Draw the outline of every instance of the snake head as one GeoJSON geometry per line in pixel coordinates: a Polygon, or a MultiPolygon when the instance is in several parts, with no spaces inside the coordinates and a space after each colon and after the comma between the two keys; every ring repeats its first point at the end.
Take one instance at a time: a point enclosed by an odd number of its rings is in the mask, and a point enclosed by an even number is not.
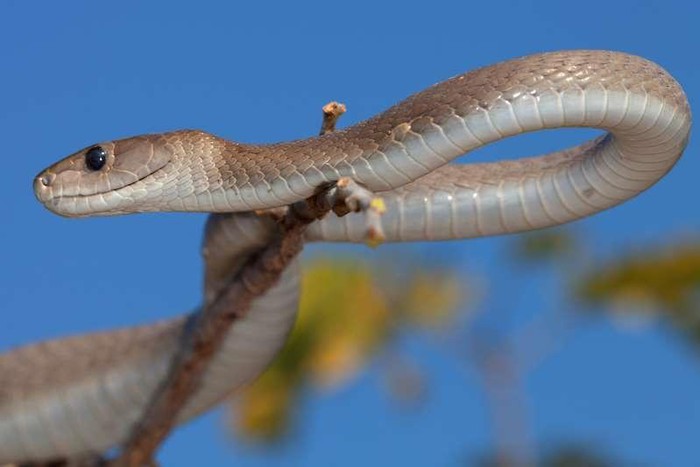
{"type": "Polygon", "coordinates": [[[130,208],[136,201],[153,192],[154,188],[161,184],[153,177],[170,162],[173,152],[159,135],[145,135],[119,140],[104,142],[87,147],[54,164],[37,175],[34,180],[34,191],[37,198],[45,207],[57,214],[68,217],[79,217],[89,215],[106,215],[137,211],[130,208]]]}

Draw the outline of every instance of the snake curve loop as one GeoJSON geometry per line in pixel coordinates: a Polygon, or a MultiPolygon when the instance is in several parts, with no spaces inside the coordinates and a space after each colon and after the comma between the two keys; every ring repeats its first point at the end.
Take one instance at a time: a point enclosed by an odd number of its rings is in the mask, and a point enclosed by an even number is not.
{"type": "MultiPolygon", "coordinates": [[[[217,279],[234,270],[275,235],[274,223],[250,211],[287,205],[312,195],[319,186],[347,176],[383,197],[388,208],[382,222],[387,241],[458,239],[521,232],[566,223],[617,205],[649,188],[672,168],[687,144],[691,123],[688,101],[679,84],[659,66],[639,57],[608,51],[568,51],[533,55],[481,68],[436,84],[363,123],[323,136],[269,145],[235,143],[201,131],[185,130],[109,141],[90,146],[54,164],[36,177],[34,187],[38,200],[56,214],[72,217],[155,211],[195,211],[212,213],[205,232],[205,301],[217,292],[217,279]],[[573,148],[535,157],[489,163],[451,165],[449,161],[486,144],[521,133],[559,127],[591,127],[606,130],[606,135],[573,148]]],[[[185,330],[186,316],[153,324],[60,339],[18,348],[0,355],[0,463],[35,461],[103,452],[123,442],[165,374],[185,330]]],[[[203,384],[181,413],[181,423],[198,415],[262,373],[283,344],[293,324],[298,302],[299,273],[296,262],[270,291],[256,301],[246,317],[236,322],[211,364],[203,384]]],[[[308,227],[307,241],[362,242],[365,227],[359,215],[330,216],[308,227]]]]}

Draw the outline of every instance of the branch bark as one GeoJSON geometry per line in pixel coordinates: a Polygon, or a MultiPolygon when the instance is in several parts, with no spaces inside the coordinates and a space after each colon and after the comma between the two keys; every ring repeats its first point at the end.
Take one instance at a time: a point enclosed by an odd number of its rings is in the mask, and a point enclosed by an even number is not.
{"type": "Polygon", "coordinates": [[[281,226],[282,234],[265,247],[263,251],[252,259],[236,274],[215,301],[194,318],[186,341],[176,357],[168,378],[143,416],[141,422],[135,426],[120,455],[106,465],[114,467],[137,467],[154,464],[155,453],[175,425],[179,412],[198,387],[209,362],[220,346],[233,323],[247,312],[253,300],[264,293],[274,284],[291,261],[303,249],[303,231],[313,218],[297,216],[297,210],[290,210],[281,226]]]}
{"type": "MultiPolygon", "coordinates": [[[[156,465],[155,458],[156,451],[174,427],[179,413],[198,387],[209,362],[216,353],[233,323],[248,311],[253,300],[263,294],[274,285],[289,264],[302,251],[304,242],[303,234],[308,224],[322,217],[332,210],[342,215],[350,211],[367,211],[368,239],[374,241],[382,237],[379,216],[383,211],[383,204],[369,192],[348,179],[344,179],[320,190],[315,196],[286,208],[273,210],[268,213],[278,219],[281,233],[257,255],[251,258],[229,282],[215,300],[192,319],[186,340],[174,360],[168,377],[156,394],[141,420],[133,429],[119,456],[110,461],[100,461],[100,464],[112,467],[136,467],[156,465]]],[[[324,116],[320,134],[334,131],[337,120],[345,111],[345,105],[332,102],[323,107],[324,116]]]]}

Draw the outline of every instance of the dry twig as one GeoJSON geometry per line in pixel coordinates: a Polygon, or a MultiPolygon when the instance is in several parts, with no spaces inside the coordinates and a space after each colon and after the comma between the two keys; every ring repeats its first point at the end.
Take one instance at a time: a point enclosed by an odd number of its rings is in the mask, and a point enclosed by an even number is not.
{"type": "Polygon", "coordinates": [[[335,127],[338,120],[346,111],[346,107],[344,104],[333,101],[328,103],[322,108],[323,114],[323,119],[321,128],[319,134],[322,135],[335,131],[335,127]]]}

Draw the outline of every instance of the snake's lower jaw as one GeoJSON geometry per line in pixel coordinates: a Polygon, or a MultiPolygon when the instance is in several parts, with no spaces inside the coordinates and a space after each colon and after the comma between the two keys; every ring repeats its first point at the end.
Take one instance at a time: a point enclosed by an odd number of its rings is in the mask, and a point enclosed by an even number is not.
{"type": "MultiPolygon", "coordinates": [[[[44,201],[39,199],[46,209],[59,216],[69,218],[76,218],[102,216],[109,216],[123,214],[123,211],[111,210],[97,210],[91,207],[85,202],[75,202],[75,200],[69,197],[55,197],[44,201]]],[[[82,201],[87,201],[84,197],[82,201]]],[[[77,201],[81,201],[79,197],[77,201]]]]}
{"type": "Polygon", "coordinates": [[[47,180],[42,173],[34,179],[34,192],[37,199],[44,207],[53,213],[63,217],[68,217],[72,218],[79,217],[84,217],[90,215],[101,215],[101,213],[93,210],[87,202],[87,199],[83,199],[83,203],[76,202],[76,197],[69,197],[55,196],[49,184],[45,184],[47,180]]]}
{"type": "Polygon", "coordinates": [[[60,198],[53,198],[46,200],[42,200],[37,193],[37,197],[44,207],[52,213],[60,216],[69,218],[80,217],[86,216],[86,214],[81,214],[70,212],[70,210],[66,210],[62,204],[60,198]]]}

